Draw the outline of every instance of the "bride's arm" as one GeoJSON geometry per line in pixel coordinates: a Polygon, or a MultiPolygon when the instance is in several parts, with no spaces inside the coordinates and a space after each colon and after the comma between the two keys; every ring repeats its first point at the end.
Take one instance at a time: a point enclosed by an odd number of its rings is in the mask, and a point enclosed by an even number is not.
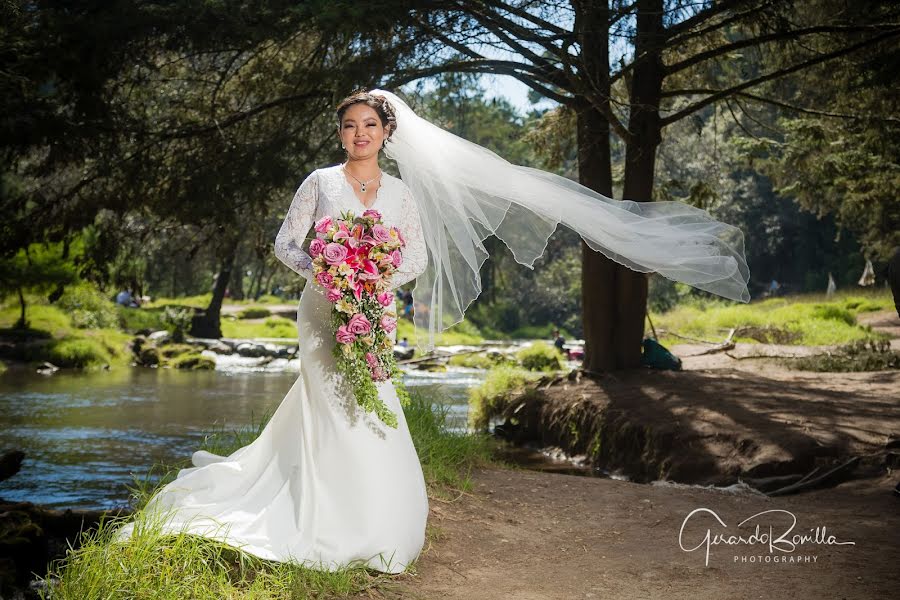
{"type": "Polygon", "coordinates": [[[313,223],[317,206],[318,197],[317,190],[317,172],[313,171],[301,184],[294,196],[283,223],[276,237],[274,244],[274,252],[276,257],[289,267],[307,280],[311,280],[313,276],[312,259],[308,253],[301,248],[303,242],[313,223]]]}
{"type": "Polygon", "coordinates": [[[417,204],[411,193],[410,189],[404,183],[403,209],[399,227],[406,242],[406,247],[402,249],[403,260],[400,266],[392,275],[391,289],[394,289],[412,280],[425,271],[428,263],[428,256],[417,204]]]}

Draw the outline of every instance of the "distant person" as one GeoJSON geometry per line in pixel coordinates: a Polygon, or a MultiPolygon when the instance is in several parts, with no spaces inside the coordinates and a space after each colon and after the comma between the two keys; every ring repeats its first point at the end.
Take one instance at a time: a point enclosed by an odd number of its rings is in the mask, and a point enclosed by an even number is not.
{"type": "Polygon", "coordinates": [[[411,290],[405,290],[403,297],[404,305],[403,316],[412,319],[413,309],[413,296],[411,290]]]}
{"type": "Polygon", "coordinates": [[[124,289],[118,293],[116,297],[116,303],[125,307],[136,308],[140,306],[133,296],[129,289],[124,289]]]}
{"type": "Polygon", "coordinates": [[[554,342],[555,347],[563,354],[567,354],[567,353],[564,347],[565,343],[565,338],[561,336],[559,330],[555,329],[553,332],[554,342]]]}
{"type": "Polygon", "coordinates": [[[408,339],[407,337],[403,337],[401,341],[397,344],[405,348],[408,347],[408,339]]]}
{"type": "Polygon", "coordinates": [[[891,257],[888,262],[888,281],[892,292],[895,309],[900,317],[900,246],[895,246],[891,257]]]}
{"type": "Polygon", "coordinates": [[[772,279],[770,283],[768,291],[770,296],[771,295],[776,295],[781,286],[777,280],[773,279],[772,279]]]}

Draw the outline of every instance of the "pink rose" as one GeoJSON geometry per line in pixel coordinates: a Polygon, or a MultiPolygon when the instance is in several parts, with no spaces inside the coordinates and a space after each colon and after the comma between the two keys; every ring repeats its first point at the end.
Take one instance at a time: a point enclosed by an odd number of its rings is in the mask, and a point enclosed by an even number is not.
{"type": "Polygon", "coordinates": [[[363,217],[371,217],[376,221],[381,220],[382,216],[380,212],[376,210],[372,209],[366,209],[362,214],[363,217]]]}
{"type": "Polygon", "coordinates": [[[356,337],[354,333],[349,330],[347,325],[340,325],[336,333],[336,341],[340,343],[351,343],[355,341],[356,337]]]}
{"type": "Polygon", "coordinates": [[[377,301],[384,307],[389,307],[393,301],[394,303],[394,298],[392,293],[388,292],[381,292],[376,297],[377,301]]]}
{"type": "Polygon", "coordinates": [[[314,228],[316,232],[320,233],[324,233],[328,230],[332,223],[332,218],[329,216],[323,216],[320,220],[316,222],[314,228]]]}
{"type": "Polygon", "coordinates": [[[378,243],[382,243],[387,242],[391,239],[389,230],[381,224],[375,224],[372,229],[372,236],[378,243]]]}
{"type": "Polygon", "coordinates": [[[388,315],[383,315],[380,320],[380,325],[383,330],[388,333],[392,332],[396,327],[396,319],[388,315]]]}
{"type": "Polygon", "coordinates": [[[371,352],[365,352],[365,359],[369,367],[373,368],[379,365],[379,362],[376,356],[371,352]]]}
{"type": "Polygon", "coordinates": [[[348,331],[354,334],[368,334],[371,330],[371,324],[365,316],[361,313],[355,313],[350,319],[346,326],[348,331]]]}
{"type": "Polygon", "coordinates": [[[334,279],[332,275],[326,271],[321,271],[316,275],[316,279],[319,284],[324,287],[331,287],[334,279]]]}
{"type": "Polygon", "coordinates": [[[331,265],[338,265],[345,260],[348,254],[347,248],[341,244],[337,243],[328,243],[325,247],[323,254],[327,263],[331,265]]]}
{"type": "Polygon", "coordinates": [[[382,366],[378,366],[372,369],[372,378],[377,381],[383,381],[388,378],[388,374],[386,369],[382,366]]]}
{"type": "Polygon", "coordinates": [[[326,294],[327,300],[333,303],[340,301],[343,295],[341,291],[334,287],[328,287],[326,290],[326,294]]]}
{"type": "Polygon", "coordinates": [[[395,249],[390,253],[391,261],[395,267],[400,267],[403,261],[402,254],[400,251],[395,249]]]}
{"type": "Polygon", "coordinates": [[[312,257],[316,257],[321,255],[327,243],[322,239],[316,238],[310,242],[309,250],[312,257]]]}

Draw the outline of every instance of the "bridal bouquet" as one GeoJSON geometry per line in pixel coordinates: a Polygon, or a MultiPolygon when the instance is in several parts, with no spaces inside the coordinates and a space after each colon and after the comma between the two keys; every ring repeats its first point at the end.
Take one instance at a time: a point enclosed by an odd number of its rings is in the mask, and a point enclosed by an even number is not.
{"type": "MultiPolygon", "coordinates": [[[[326,297],[332,304],[331,326],[337,343],[333,349],[338,369],[351,384],[358,403],[366,412],[373,411],[387,425],[397,428],[397,417],[380,399],[375,383],[388,380],[398,369],[393,352],[393,343],[389,334],[397,327],[397,320],[385,310],[395,302],[390,283],[393,273],[402,263],[402,251],[406,242],[400,230],[394,226],[386,227],[382,221],[382,215],[376,210],[368,209],[358,217],[351,211],[343,211],[338,219],[327,215],[314,224],[316,236],[310,243],[309,252],[312,258],[315,283],[325,289],[326,297]]],[[[405,388],[399,386],[397,390],[404,405],[410,400],[405,388]]]]}

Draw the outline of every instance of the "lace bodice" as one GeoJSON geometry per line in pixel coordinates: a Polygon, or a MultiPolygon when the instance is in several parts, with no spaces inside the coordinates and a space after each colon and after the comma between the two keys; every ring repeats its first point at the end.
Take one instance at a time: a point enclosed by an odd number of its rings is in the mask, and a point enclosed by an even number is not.
{"type": "MultiPolygon", "coordinates": [[[[277,258],[308,281],[313,278],[312,259],[307,251],[308,245],[307,237],[316,221],[327,214],[338,218],[341,211],[352,210],[358,215],[366,210],[338,165],[315,170],[302,182],[295,194],[274,243],[274,251],[277,258]]],[[[414,279],[426,269],[428,257],[417,205],[408,186],[400,179],[384,172],[374,203],[368,208],[379,210],[386,225],[399,227],[408,245],[402,250],[403,262],[393,276],[391,288],[394,289],[414,279]]]]}

